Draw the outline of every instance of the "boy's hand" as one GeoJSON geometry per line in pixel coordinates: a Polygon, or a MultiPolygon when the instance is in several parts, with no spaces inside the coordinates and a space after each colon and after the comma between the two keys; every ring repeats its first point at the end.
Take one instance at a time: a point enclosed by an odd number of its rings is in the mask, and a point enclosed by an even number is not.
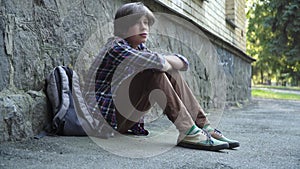
{"type": "Polygon", "coordinates": [[[166,61],[170,64],[171,68],[171,69],[180,70],[184,69],[186,66],[184,62],[178,57],[173,55],[170,55],[166,56],[166,61]]]}

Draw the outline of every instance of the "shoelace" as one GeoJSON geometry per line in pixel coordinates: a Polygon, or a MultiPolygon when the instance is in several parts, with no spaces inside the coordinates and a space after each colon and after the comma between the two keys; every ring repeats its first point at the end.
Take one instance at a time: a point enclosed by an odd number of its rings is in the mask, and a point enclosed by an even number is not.
{"type": "Polygon", "coordinates": [[[214,129],[214,133],[215,133],[221,137],[223,137],[223,136],[222,132],[216,129],[214,129]]]}
{"type": "Polygon", "coordinates": [[[207,140],[211,146],[212,145],[214,144],[214,140],[213,142],[211,135],[208,131],[204,130],[199,131],[206,136],[207,136],[207,140]]]}

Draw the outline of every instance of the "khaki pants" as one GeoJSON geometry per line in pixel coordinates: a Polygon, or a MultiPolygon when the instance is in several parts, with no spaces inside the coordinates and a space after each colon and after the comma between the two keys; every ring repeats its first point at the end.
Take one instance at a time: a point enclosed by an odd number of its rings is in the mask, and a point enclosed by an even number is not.
{"type": "Polygon", "coordinates": [[[132,78],[123,82],[117,92],[117,96],[115,100],[117,112],[116,114],[117,120],[117,130],[122,133],[127,132],[151,107],[151,102],[157,102],[163,109],[169,120],[171,120],[179,131],[179,132],[184,133],[190,129],[195,124],[202,129],[205,124],[209,124],[209,122],[205,115],[203,110],[187,84],[178,71],[173,70],[168,72],[164,72],[153,70],[144,70],[132,78]],[[133,107],[129,106],[131,103],[133,107]]]}

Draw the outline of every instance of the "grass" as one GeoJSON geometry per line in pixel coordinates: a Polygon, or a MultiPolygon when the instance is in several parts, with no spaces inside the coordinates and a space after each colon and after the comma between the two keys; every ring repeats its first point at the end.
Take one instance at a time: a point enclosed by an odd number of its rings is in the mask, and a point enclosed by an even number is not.
{"type": "Polygon", "coordinates": [[[300,100],[300,94],[288,93],[275,92],[275,91],[261,89],[257,88],[253,88],[252,91],[252,95],[253,97],[264,98],[275,99],[292,100],[300,100]]]}

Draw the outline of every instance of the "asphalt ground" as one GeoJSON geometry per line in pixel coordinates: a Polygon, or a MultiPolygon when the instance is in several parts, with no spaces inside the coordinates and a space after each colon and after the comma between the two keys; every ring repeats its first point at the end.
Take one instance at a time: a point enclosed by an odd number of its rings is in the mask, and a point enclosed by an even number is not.
{"type": "Polygon", "coordinates": [[[161,122],[155,126],[150,127],[150,136],[144,137],[124,136],[106,140],[87,137],[45,137],[39,140],[31,139],[20,142],[9,142],[1,143],[0,148],[0,168],[24,169],[31,168],[79,169],[84,168],[90,169],[95,168],[131,169],[138,168],[169,169],[176,168],[181,169],[228,168],[249,168],[270,169],[268,168],[296,169],[300,168],[300,101],[291,101],[264,99],[253,99],[251,103],[241,108],[231,108],[225,110],[218,127],[226,136],[240,141],[241,146],[233,150],[224,150],[217,152],[188,149],[175,146],[176,142],[176,133],[171,126],[168,130],[161,128],[164,126],[170,126],[163,116],[161,122]],[[160,132],[164,132],[164,134],[156,134],[160,132]]]}

